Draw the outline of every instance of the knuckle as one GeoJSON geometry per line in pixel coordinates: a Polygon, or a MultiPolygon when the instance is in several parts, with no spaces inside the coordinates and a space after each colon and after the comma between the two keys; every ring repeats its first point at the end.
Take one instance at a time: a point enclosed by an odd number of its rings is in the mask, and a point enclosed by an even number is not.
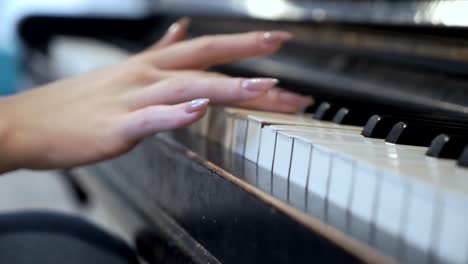
{"type": "Polygon", "coordinates": [[[150,66],[140,65],[142,66],[133,67],[129,69],[125,75],[130,83],[144,84],[148,84],[153,82],[156,81],[157,77],[157,71],[155,70],[150,66]]]}
{"type": "Polygon", "coordinates": [[[262,46],[263,41],[265,33],[266,32],[260,31],[256,31],[251,33],[254,35],[254,39],[256,46],[260,47],[261,46],[262,46]]]}
{"type": "Polygon", "coordinates": [[[190,80],[190,78],[178,77],[174,77],[176,78],[170,78],[165,80],[164,82],[164,86],[167,86],[167,89],[171,89],[171,92],[178,95],[183,96],[190,88],[191,84],[193,84],[193,80],[190,80]]]}

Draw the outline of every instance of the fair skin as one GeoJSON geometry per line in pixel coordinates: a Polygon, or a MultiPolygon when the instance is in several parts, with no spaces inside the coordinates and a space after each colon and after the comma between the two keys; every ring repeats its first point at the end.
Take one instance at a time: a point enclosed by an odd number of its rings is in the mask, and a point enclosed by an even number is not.
{"type": "Polygon", "coordinates": [[[130,150],[145,137],[161,132],[189,125],[202,117],[206,111],[208,103],[282,112],[295,112],[313,103],[313,99],[289,92],[276,87],[277,80],[269,78],[233,78],[215,73],[203,72],[206,68],[253,57],[270,55],[280,49],[284,42],[292,38],[289,33],[280,31],[268,32],[253,32],[240,34],[207,36],[185,41],[186,30],[189,23],[189,19],[181,19],[171,27],[167,34],[157,43],[148,49],[117,65],[96,70],[87,74],[69,79],[61,80],[15,96],[0,98],[0,173],[22,168],[35,169],[45,169],[68,168],[112,158],[130,150]]]}

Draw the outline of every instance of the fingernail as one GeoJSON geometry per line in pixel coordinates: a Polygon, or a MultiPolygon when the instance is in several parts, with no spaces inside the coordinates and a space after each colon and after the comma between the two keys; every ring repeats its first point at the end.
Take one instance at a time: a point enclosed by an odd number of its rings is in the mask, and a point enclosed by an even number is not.
{"type": "Polygon", "coordinates": [[[264,46],[268,48],[272,47],[276,47],[284,42],[289,40],[293,37],[291,33],[280,31],[273,31],[271,32],[264,32],[262,36],[262,42],[264,46]]]}
{"type": "Polygon", "coordinates": [[[168,30],[169,33],[174,33],[182,29],[184,29],[189,26],[191,19],[187,17],[183,17],[176,22],[171,25],[168,30]]]}
{"type": "Polygon", "coordinates": [[[265,91],[271,88],[278,83],[278,80],[273,78],[255,78],[251,79],[246,79],[242,81],[242,88],[243,88],[251,92],[256,92],[265,91]]]}
{"type": "Polygon", "coordinates": [[[200,99],[196,99],[191,101],[188,105],[185,112],[190,113],[196,112],[206,107],[208,104],[210,100],[206,98],[202,98],[200,99]]]}

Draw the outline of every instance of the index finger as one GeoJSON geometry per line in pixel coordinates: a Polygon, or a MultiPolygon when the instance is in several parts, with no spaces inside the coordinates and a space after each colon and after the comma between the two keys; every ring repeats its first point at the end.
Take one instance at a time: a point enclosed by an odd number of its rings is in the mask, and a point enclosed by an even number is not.
{"type": "Polygon", "coordinates": [[[201,37],[186,41],[181,42],[159,50],[151,51],[146,54],[147,58],[157,67],[163,69],[204,69],[213,66],[237,61],[248,58],[268,55],[276,52],[284,43],[293,37],[290,33],[282,31],[278,31],[262,32],[253,32],[238,34],[234,34],[207,36],[201,37]]]}

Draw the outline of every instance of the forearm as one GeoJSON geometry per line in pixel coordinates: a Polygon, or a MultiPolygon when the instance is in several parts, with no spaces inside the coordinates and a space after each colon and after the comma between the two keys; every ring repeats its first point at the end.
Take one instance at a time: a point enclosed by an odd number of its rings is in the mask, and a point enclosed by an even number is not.
{"type": "Polygon", "coordinates": [[[9,153],[9,143],[11,135],[11,131],[9,119],[8,115],[6,99],[0,97],[0,174],[16,169],[11,159],[11,153],[9,153]]]}

